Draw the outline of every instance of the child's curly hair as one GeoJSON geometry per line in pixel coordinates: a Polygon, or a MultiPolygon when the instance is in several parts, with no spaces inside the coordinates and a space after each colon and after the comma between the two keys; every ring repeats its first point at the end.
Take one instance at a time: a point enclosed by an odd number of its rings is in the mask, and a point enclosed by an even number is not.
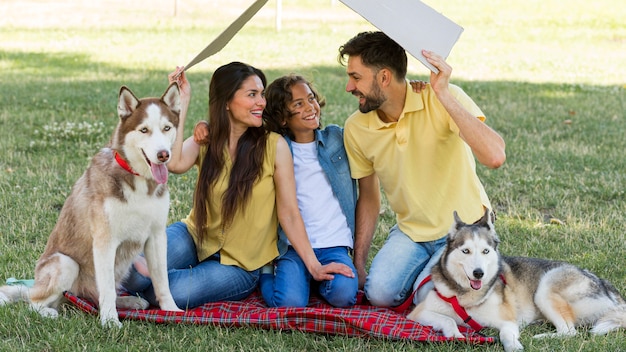
{"type": "MultiPolygon", "coordinates": [[[[302,76],[294,74],[290,74],[278,78],[268,85],[265,91],[265,95],[267,103],[263,113],[263,118],[267,130],[276,132],[293,140],[295,137],[289,128],[283,123],[292,117],[292,111],[289,110],[288,103],[292,101],[293,97],[290,89],[296,84],[301,83],[307,84],[321,108],[325,106],[325,98],[320,95],[314,87],[312,83],[307,80],[302,76]]],[[[320,127],[321,129],[321,115],[320,117],[320,127]]]]}

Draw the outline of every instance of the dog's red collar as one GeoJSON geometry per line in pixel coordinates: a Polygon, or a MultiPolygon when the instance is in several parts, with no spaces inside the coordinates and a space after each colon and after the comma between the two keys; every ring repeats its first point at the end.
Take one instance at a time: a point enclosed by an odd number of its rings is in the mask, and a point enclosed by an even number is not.
{"type": "Polygon", "coordinates": [[[139,174],[134,171],[128,164],[126,160],[123,159],[119,153],[115,150],[113,150],[114,155],[115,159],[120,166],[125,170],[134,175],[139,176],[139,174]]]}

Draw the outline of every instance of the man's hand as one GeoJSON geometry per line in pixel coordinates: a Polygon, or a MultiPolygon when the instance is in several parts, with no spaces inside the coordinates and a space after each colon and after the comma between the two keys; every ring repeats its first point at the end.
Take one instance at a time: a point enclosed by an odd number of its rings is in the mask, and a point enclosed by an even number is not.
{"type": "Polygon", "coordinates": [[[357,270],[358,280],[358,285],[359,289],[363,290],[366,280],[368,272],[364,269],[360,269],[362,270],[357,270]]]}
{"type": "Polygon", "coordinates": [[[439,55],[433,52],[425,50],[422,50],[422,53],[429,63],[435,67],[439,70],[438,74],[431,71],[430,78],[430,84],[437,95],[440,91],[447,90],[449,85],[449,81],[452,71],[452,67],[439,55]]]}

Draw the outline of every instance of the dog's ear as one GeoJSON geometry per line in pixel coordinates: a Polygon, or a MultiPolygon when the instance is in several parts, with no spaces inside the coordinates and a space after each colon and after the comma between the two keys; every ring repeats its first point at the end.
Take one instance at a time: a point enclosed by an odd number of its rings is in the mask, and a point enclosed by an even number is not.
{"type": "Polygon", "coordinates": [[[462,221],[459,216],[457,212],[458,211],[453,211],[454,222],[453,223],[449,231],[448,232],[447,239],[448,241],[452,241],[454,239],[455,235],[461,227],[468,225],[462,221]]]}
{"type": "Polygon", "coordinates": [[[124,119],[130,116],[137,108],[140,103],[136,96],[132,92],[128,87],[122,86],[120,90],[119,97],[118,106],[117,108],[120,119],[124,119]]]}
{"type": "Polygon", "coordinates": [[[492,247],[493,246],[497,251],[497,248],[500,242],[500,240],[495,229],[494,223],[495,219],[495,215],[494,212],[489,209],[485,209],[485,213],[481,219],[479,221],[480,224],[488,229],[493,241],[492,247]]]}
{"type": "Polygon", "coordinates": [[[495,222],[496,218],[495,211],[494,211],[487,209],[486,210],[487,221],[488,223],[491,227],[494,227],[495,222]]]}
{"type": "Polygon", "coordinates": [[[181,110],[180,92],[178,84],[174,81],[166,90],[161,99],[174,113],[179,114],[181,110]]]}
{"type": "Polygon", "coordinates": [[[494,225],[497,218],[497,216],[495,210],[491,210],[489,213],[490,222],[494,225]]]}
{"type": "Polygon", "coordinates": [[[466,225],[460,218],[456,210],[454,212],[453,210],[453,215],[455,224],[454,224],[457,229],[462,226],[466,225]]]}
{"type": "Polygon", "coordinates": [[[499,237],[495,231],[491,233],[493,233],[493,239],[494,243],[493,247],[497,250],[498,250],[498,245],[500,244],[500,240],[499,237]]]}
{"type": "Polygon", "coordinates": [[[482,217],[478,220],[473,223],[473,225],[476,225],[485,227],[489,229],[493,229],[493,221],[492,212],[487,208],[485,208],[485,211],[482,217]]]}

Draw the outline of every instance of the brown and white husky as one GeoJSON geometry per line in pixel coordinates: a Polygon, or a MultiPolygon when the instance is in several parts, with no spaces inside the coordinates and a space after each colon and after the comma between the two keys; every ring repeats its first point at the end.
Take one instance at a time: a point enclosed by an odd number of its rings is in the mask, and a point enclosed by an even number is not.
{"type": "Polygon", "coordinates": [[[166,263],[166,225],[169,209],[168,172],[166,164],[169,160],[179,121],[180,99],[178,84],[172,83],[161,98],[138,99],[127,87],[121,86],[117,110],[120,119],[108,147],[101,149],[92,159],[88,168],[75,184],[61,211],[57,222],[50,235],[44,251],[36,264],[34,286],[30,289],[23,286],[0,286],[0,304],[24,300],[29,301],[32,309],[44,316],[57,317],[59,304],[63,301],[63,292],[68,291],[98,303],[100,320],[103,326],[120,327],[116,306],[126,308],[147,308],[148,302],[138,297],[117,297],[117,287],[127,274],[134,258],[144,251],[159,304],[162,310],[180,311],[170,294],[166,263]]]}
{"type": "Polygon", "coordinates": [[[498,251],[499,240],[495,230],[491,214],[488,209],[482,218],[474,224],[466,224],[454,212],[454,222],[447,236],[447,245],[438,262],[432,267],[429,285],[422,286],[417,293],[419,303],[407,318],[441,331],[447,337],[463,338],[456,324],[463,325],[479,330],[484,326],[497,329],[505,351],[516,351],[524,349],[519,340],[521,326],[540,320],[551,322],[555,327],[557,332],[538,335],[534,337],[567,336],[576,335],[576,326],[591,325],[593,334],[604,334],[619,328],[626,328],[626,301],[610,283],[585,270],[568,263],[537,258],[501,256],[498,251]]]}

